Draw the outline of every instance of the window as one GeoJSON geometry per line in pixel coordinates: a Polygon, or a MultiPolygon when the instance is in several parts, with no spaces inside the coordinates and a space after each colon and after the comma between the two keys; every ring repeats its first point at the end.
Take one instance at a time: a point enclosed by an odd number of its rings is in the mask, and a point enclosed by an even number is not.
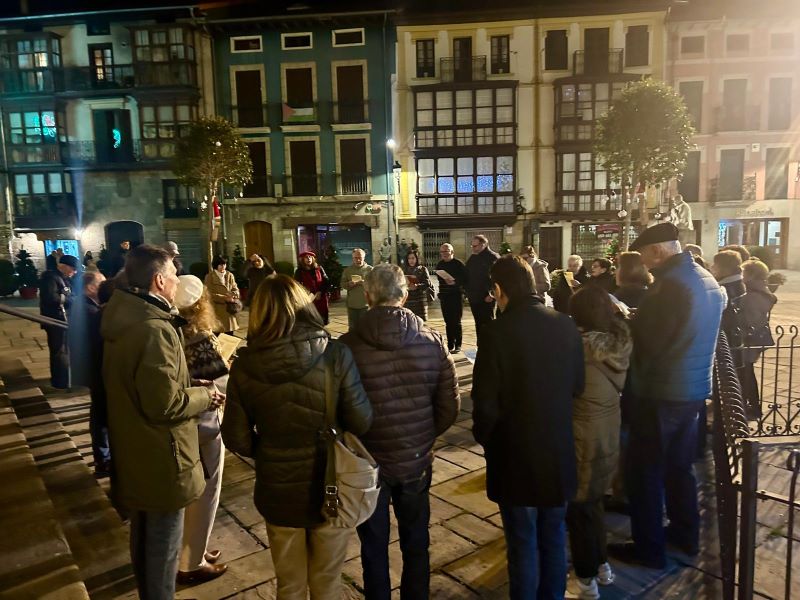
{"type": "Polygon", "coordinates": [[[368,194],[370,175],[367,169],[367,138],[345,138],[338,141],[340,170],[337,188],[338,194],[368,194]]]}
{"type": "Polygon", "coordinates": [[[703,99],[703,81],[692,81],[690,82],[680,82],[679,89],[685,103],[693,124],[699,132],[701,129],[702,103],[703,99]]]}
{"type": "Polygon", "coordinates": [[[333,46],[338,47],[359,46],[364,45],[364,31],[363,27],[358,29],[333,30],[333,46]]]}
{"type": "Polygon", "coordinates": [[[649,64],[649,34],[647,25],[629,26],[626,33],[625,50],[625,67],[645,66],[649,64]]]}
{"type": "Polygon", "coordinates": [[[33,173],[15,174],[13,179],[14,195],[14,211],[16,219],[30,217],[36,218],[47,217],[74,217],[74,208],[68,197],[72,192],[71,180],[69,175],[62,172],[37,172],[33,173]]]}
{"type": "Polygon", "coordinates": [[[607,112],[610,102],[620,94],[623,84],[602,82],[597,84],[586,83],[578,84],[568,84],[556,86],[556,136],[559,141],[590,140],[594,138],[594,121],[607,112]]]}
{"type": "Polygon", "coordinates": [[[233,72],[235,98],[236,104],[233,115],[235,124],[241,128],[252,128],[263,127],[265,123],[262,76],[260,69],[248,69],[246,70],[237,70],[233,72]]]}
{"type": "Polygon", "coordinates": [[[191,187],[187,186],[179,185],[176,180],[162,180],[162,194],[165,218],[198,218],[198,213],[197,204],[191,187]]]}
{"type": "Polygon", "coordinates": [[[770,36],[770,50],[777,53],[788,53],[794,50],[794,34],[791,32],[782,32],[780,33],[772,33],[770,36]]]}
{"type": "Polygon", "coordinates": [[[0,68],[11,71],[17,71],[13,77],[4,77],[0,85],[5,93],[16,92],[29,92],[52,91],[54,87],[53,74],[50,68],[61,66],[60,42],[58,38],[41,37],[33,39],[8,39],[0,41],[0,68]]]}
{"type": "Polygon", "coordinates": [[[749,51],[749,34],[731,34],[726,36],[726,51],[730,53],[731,52],[740,53],[749,51]]]}
{"type": "Polygon", "coordinates": [[[312,33],[308,32],[309,33],[287,33],[281,34],[281,45],[283,50],[288,50],[309,49],[313,48],[313,38],[312,33]]]}
{"type": "Polygon", "coordinates": [[[230,41],[231,49],[230,47],[231,53],[241,53],[262,52],[262,40],[261,36],[244,36],[242,37],[232,37],[230,41]]]}
{"type": "MultiPolygon", "coordinates": [[[[572,237],[572,253],[585,257],[597,257],[604,256],[609,246],[615,240],[621,240],[623,226],[620,222],[615,223],[579,224],[573,225],[572,237]]],[[[629,234],[631,241],[638,235],[640,228],[639,224],[633,223],[629,234]]]]}
{"type": "Polygon", "coordinates": [[[691,54],[695,54],[700,55],[704,53],[705,47],[705,36],[687,36],[680,39],[680,51],[682,55],[691,54]]]}
{"type": "Polygon", "coordinates": [[[312,67],[288,67],[284,69],[285,83],[285,101],[283,111],[283,123],[289,123],[316,122],[316,114],[314,98],[314,73],[312,67]]]}
{"type": "Polygon", "coordinates": [[[55,144],[59,135],[63,136],[63,131],[56,125],[56,115],[54,111],[36,111],[32,112],[12,112],[8,114],[9,124],[10,144],[55,144]]]}
{"type": "Polygon", "coordinates": [[[192,44],[192,37],[188,29],[181,27],[170,27],[162,29],[134,29],[134,61],[139,62],[165,62],[186,60],[191,61],[195,60],[194,48],[192,44]]]}
{"type": "Polygon", "coordinates": [[[95,36],[110,35],[110,25],[108,21],[88,21],[86,25],[87,32],[87,36],[95,36]]]}
{"type": "Polygon", "coordinates": [[[415,93],[415,119],[416,148],[504,144],[515,144],[515,87],[501,87],[499,88],[455,90],[425,91],[415,93]]]}
{"type": "Polygon", "coordinates": [[[769,88],[769,104],[768,127],[771,130],[788,130],[791,124],[792,82],[792,78],[771,78],[769,88]]]}
{"type": "Polygon", "coordinates": [[[717,199],[722,201],[729,200],[738,200],[742,198],[743,187],[744,161],[744,149],[729,149],[720,151],[720,172],[717,191],[717,199]]]}
{"type": "Polygon", "coordinates": [[[686,165],[681,181],[678,184],[678,190],[686,202],[695,202],[699,201],[699,185],[700,165],[701,151],[693,151],[688,153],[686,165]]]}
{"type": "Polygon", "coordinates": [[[568,55],[567,30],[551,30],[546,32],[545,43],[545,70],[564,70],[568,69],[568,55]]]}
{"type": "Polygon", "coordinates": [[[514,211],[515,175],[515,157],[510,155],[424,158],[417,159],[417,197],[419,214],[454,214],[505,213],[514,211]]]}
{"type": "Polygon", "coordinates": [[[249,154],[253,167],[252,182],[244,186],[243,193],[246,198],[268,197],[270,194],[270,189],[267,168],[267,143],[262,141],[257,142],[247,142],[249,154]]]}
{"type": "Polygon", "coordinates": [[[491,74],[506,74],[510,72],[509,36],[506,35],[502,36],[491,36],[491,74]]]}
{"type": "Polygon", "coordinates": [[[291,169],[290,179],[291,183],[290,194],[296,196],[315,195],[319,193],[319,186],[316,153],[316,140],[290,140],[289,145],[289,154],[291,169]]]}
{"type": "Polygon", "coordinates": [[[141,137],[142,149],[144,157],[149,159],[170,158],[174,155],[174,141],[176,137],[180,137],[186,133],[190,124],[194,120],[196,108],[192,105],[181,104],[175,105],[140,106],[141,137]]]}
{"type": "Polygon", "coordinates": [[[433,39],[416,40],[416,78],[430,78],[435,77],[435,47],[433,39]]]}
{"type": "Polygon", "coordinates": [[[719,130],[736,131],[740,131],[745,129],[746,125],[746,109],[745,104],[747,93],[747,79],[726,79],[723,83],[723,104],[720,117],[719,130]]]}
{"type": "Polygon", "coordinates": [[[788,176],[789,150],[786,148],[766,148],[766,155],[765,199],[786,199],[788,196],[788,176]]]}
{"type": "Polygon", "coordinates": [[[90,65],[94,82],[98,84],[113,83],[115,78],[114,68],[113,49],[111,44],[93,44],[89,46],[89,55],[90,65]]]}
{"type": "Polygon", "coordinates": [[[560,199],[561,211],[566,212],[584,212],[613,210],[617,209],[617,202],[621,200],[619,183],[611,182],[606,172],[601,166],[600,161],[589,151],[579,153],[563,153],[558,155],[557,164],[557,194],[560,199]]]}

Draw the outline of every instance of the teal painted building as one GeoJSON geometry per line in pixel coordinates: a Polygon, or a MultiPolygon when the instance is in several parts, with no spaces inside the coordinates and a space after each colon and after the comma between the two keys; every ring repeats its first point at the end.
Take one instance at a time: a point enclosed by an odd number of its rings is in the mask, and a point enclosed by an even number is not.
{"type": "Polygon", "coordinates": [[[395,178],[392,172],[393,157],[387,144],[392,127],[391,98],[395,59],[395,31],[391,11],[315,12],[307,7],[276,15],[252,6],[252,14],[207,14],[207,25],[213,41],[214,112],[231,120],[247,143],[254,166],[254,181],[243,190],[230,190],[225,193],[223,222],[227,248],[240,244],[248,256],[257,251],[272,260],[295,261],[297,253],[312,249],[320,256],[331,244],[338,249],[343,263],[349,263],[351,248],[362,247],[368,252],[368,261],[377,262],[380,246],[396,236],[394,208],[395,178]]]}

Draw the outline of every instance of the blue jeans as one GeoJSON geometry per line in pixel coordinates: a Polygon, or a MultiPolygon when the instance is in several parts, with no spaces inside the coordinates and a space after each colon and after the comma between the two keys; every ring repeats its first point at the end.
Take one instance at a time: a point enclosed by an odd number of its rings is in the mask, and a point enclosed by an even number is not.
{"type": "Polygon", "coordinates": [[[146,511],[132,511],[130,515],[130,549],[133,568],[141,600],[174,600],[179,553],[181,546],[184,517],[184,508],[177,511],[164,512],[146,511]]]}
{"type": "Polygon", "coordinates": [[[632,536],[640,555],[645,559],[660,560],[665,559],[665,532],[663,526],[663,508],[665,504],[670,524],[670,532],[676,542],[689,546],[697,546],[699,539],[699,517],[696,480],[693,465],[697,450],[698,418],[701,403],[680,403],[652,405],[650,401],[641,401],[634,410],[632,415],[626,465],[626,485],[629,498],[632,536]]]}
{"type": "Polygon", "coordinates": [[[430,467],[417,478],[408,481],[400,482],[384,477],[380,479],[381,489],[377,507],[371,518],[356,529],[360,539],[365,596],[366,600],[389,600],[391,596],[388,549],[390,533],[389,504],[391,500],[397,520],[403,563],[400,592],[401,600],[427,600],[429,596],[430,567],[429,562],[429,527],[430,513],[429,493],[432,472],[430,467]]]}
{"type": "Polygon", "coordinates": [[[566,589],[567,566],[566,545],[566,506],[551,508],[521,507],[501,504],[500,508],[507,548],[508,569],[510,586],[509,593],[510,600],[563,600],[566,589]]]}

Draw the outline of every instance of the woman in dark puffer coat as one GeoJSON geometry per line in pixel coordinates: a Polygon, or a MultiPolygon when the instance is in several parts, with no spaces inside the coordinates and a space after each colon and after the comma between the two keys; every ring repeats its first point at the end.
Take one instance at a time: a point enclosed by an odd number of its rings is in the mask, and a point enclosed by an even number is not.
{"type": "Polygon", "coordinates": [[[575,499],[569,503],[566,518],[576,578],[570,579],[567,590],[582,598],[598,598],[597,584],[610,584],[614,577],[607,561],[603,498],[618,465],[620,436],[620,395],[624,386],[633,344],[631,335],[625,322],[619,318],[607,292],[599,286],[589,285],[577,291],[570,300],[570,313],[581,332],[584,346],[585,380],[584,392],[573,402],[573,429],[577,464],[578,488],[575,499]]]}
{"type": "Polygon", "coordinates": [[[372,410],[364,390],[350,350],[339,342],[331,340],[313,303],[313,297],[301,284],[282,274],[262,282],[252,300],[248,333],[248,348],[241,350],[232,367],[227,390],[227,404],[222,430],[226,447],[240,455],[256,458],[255,505],[265,520],[278,582],[278,598],[305,598],[308,589],[313,600],[331,600],[341,598],[341,570],[352,529],[335,528],[325,522],[321,513],[327,457],[326,446],[320,437],[325,421],[325,364],[332,364],[333,378],[338,390],[337,420],[341,429],[361,436],[372,424],[372,410]]]}

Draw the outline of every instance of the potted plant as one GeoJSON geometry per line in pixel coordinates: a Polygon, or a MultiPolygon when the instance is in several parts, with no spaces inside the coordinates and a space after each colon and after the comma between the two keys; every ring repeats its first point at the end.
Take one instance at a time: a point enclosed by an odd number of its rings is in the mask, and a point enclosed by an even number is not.
{"type": "Polygon", "coordinates": [[[774,294],[780,286],[786,283],[787,279],[785,275],[777,271],[773,271],[768,274],[767,283],[768,289],[774,294]]]}
{"type": "Polygon", "coordinates": [[[17,275],[20,294],[23,299],[33,299],[37,297],[39,279],[37,270],[31,258],[31,255],[22,247],[16,255],[17,261],[15,267],[17,275]]]}
{"type": "Polygon", "coordinates": [[[500,243],[499,254],[502,256],[509,254],[512,252],[512,248],[510,243],[506,241],[504,241],[500,243]]]}
{"type": "Polygon", "coordinates": [[[0,296],[11,296],[18,288],[18,280],[13,263],[7,260],[0,260],[0,296]]]}
{"type": "Polygon", "coordinates": [[[328,276],[330,284],[330,300],[333,302],[340,300],[341,296],[341,279],[344,269],[338,257],[338,250],[331,244],[325,251],[325,257],[322,262],[322,266],[328,276]]]}

